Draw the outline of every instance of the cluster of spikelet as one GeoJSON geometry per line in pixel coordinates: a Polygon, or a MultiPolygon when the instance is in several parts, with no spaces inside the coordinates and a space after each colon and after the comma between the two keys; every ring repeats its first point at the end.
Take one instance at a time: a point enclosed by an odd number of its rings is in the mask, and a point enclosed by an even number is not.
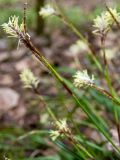
{"type": "Polygon", "coordinates": [[[18,38],[18,34],[24,32],[24,25],[22,22],[19,26],[19,17],[18,17],[14,15],[15,16],[11,16],[9,19],[8,23],[4,23],[2,26],[4,31],[8,34],[9,37],[13,37],[18,38]]]}
{"type": "Polygon", "coordinates": [[[21,72],[20,76],[21,80],[22,81],[25,88],[32,88],[36,89],[37,88],[39,83],[40,83],[40,80],[36,77],[34,75],[30,69],[25,69],[21,72]]]}
{"type": "Polygon", "coordinates": [[[111,26],[115,24],[115,19],[119,24],[120,20],[120,13],[116,11],[118,10],[110,8],[109,7],[109,11],[105,11],[101,13],[102,14],[98,16],[94,19],[94,23],[93,27],[96,29],[92,32],[95,34],[100,35],[105,34],[109,31],[111,26]]]}
{"type": "Polygon", "coordinates": [[[70,134],[68,133],[72,133],[71,132],[67,124],[66,119],[62,119],[64,120],[60,120],[55,122],[57,129],[58,130],[53,131],[55,130],[50,131],[50,135],[53,141],[55,141],[60,135],[62,137],[63,136],[67,133],[70,134]]]}

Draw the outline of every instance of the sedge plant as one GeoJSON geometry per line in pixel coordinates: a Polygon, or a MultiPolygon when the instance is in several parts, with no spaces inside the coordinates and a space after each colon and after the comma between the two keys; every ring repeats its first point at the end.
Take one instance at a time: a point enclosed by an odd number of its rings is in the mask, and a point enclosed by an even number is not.
{"type": "MultiPolygon", "coordinates": [[[[106,132],[109,131],[101,126],[104,126],[101,120],[101,118],[98,114],[96,115],[94,111],[92,111],[88,105],[86,108],[86,102],[82,103],[78,96],[63,77],[59,74],[38,49],[35,47],[27,30],[26,17],[26,7],[24,10],[24,15],[23,19],[20,24],[19,17],[14,16],[16,15],[10,17],[8,23],[3,23],[2,27],[9,37],[13,37],[18,39],[18,44],[23,43],[25,47],[27,47],[33,54],[48,70],[59,82],[63,87],[75,101],[77,104],[77,106],[81,108],[89,119],[91,120],[95,127],[105,138],[112,146],[119,155],[120,155],[120,149],[114,142],[111,138],[109,133],[106,132]],[[100,122],[100,124],[97,123],[100,122]]],[[[96,159],[96,155],[92,155],[85,147],[78,142],[67,123],[66,119],[61,120],[57,119],[53,111],[48,107],[46,107],[46,109],[53,119],[56,129],[57,130],[54,130],[50,131],[50,135],[52,138],[52,140],[56,140],[60,137],[67,137],[68,139],[73,145],[77,151],[81,154],[83,160],[84,159],[96,159]]],[[[111,93],[112,91],[113,90],[107,91],[103,88],[96,85],[94,75],[90,77],[88,74],[87,70],[82,70],[84,71],[78,71],[73,77],[74,81],[73,86],[78,89],[82,87],[83,88],[90,88],[94,89],[98,92],[99,92],[104,96],[105,96],[111,101],[115,103],[115,104],[114,108],[119,107],[120,107],[120,102],[118,98],[116,98],[116,94],[111,93]]],[[[101,38],[101,42],[104,56],[104,62],[106,59],[104,50],[105,36],[113,25],[117,23],[119,23],[119,19],[120,17],[116,10],[109,9],[109,10],[104,13],[100,16],[97,17],[94,21],[94,28],[95,26],[94,34],[98,34],[101,38]]],[[[68,27],[72,29],[73,32],[77,34],[82,41],[87,44],[88,47],[90,52],[90,55],[92,55],[93,59],[100,70],[102,71],[102,66],[95,56],[93,48],[91,46],[87,40],[76,28],[62,13],[60,9],[57,4],[55,8],[49,4],[40,10],[39,14],[45,18],[52,16],[56,16],[65,23],[68,27]]],[[[33,89],[33,91],[39,95],[40,95],[37,89],[38,85],[40,81],[38,77],[37,79],[30,70],[26,70],[21,73],[20,77],[23,83],[25,88],[29,88],[33,89]]],[[[109,78],[109,74],[108,69],[106,66],[106,73],[107,71],[106,79],[108,83],[109,78]]],[[[40,96],[42,101],[44,101],[44,98],[40,96]]],[[[111,89],[111,82],[109,82],[109,85],[111,89]]],[[[45,106],[47,106],[46,103],[45,106]]],[[[105,64],[107,67],[106,63],[105,64]]]]}

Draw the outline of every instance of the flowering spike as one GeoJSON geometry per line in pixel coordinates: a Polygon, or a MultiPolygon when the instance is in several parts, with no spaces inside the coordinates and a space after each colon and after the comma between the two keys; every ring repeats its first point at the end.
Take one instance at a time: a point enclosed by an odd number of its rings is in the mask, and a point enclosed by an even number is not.
{"type": "Polygon", "coordinates": [[[23,83],[25,88],[37,88],[38,85],[40,81],[37,77],[33,76],[35,75],[30,71],[32,70],[26,69],[25,70],[24,69],[20,75],[21,80],[23,83]]]}
{"type": "Polygon", "coordinates": [[[66,119],[61,120],[57,121],[56,122],[56,127],[59,129],[55,131],[52,130],[50,133],[50,137],[51,135],[52,140],[56,140],[59,136],[63,137],[66,133],[68,134],[72,133],[71,132],[67,124],[66,119]]]}
{"type": "Polygon", "coordinates": [[[120,22],[120,13],[118,13],[116,9],[109,8],[109,11],[107,11],[103,12],[100,16],[98,16],[94,19],[94,23],[93,27],[95,27],[95,31],[94,29],[93,33],[101,36],[104,34],[104,35],[108,33],[107,32],[110,30],[110,26],[111,26],[115,23],[115,19],[114,21],[115,18],[118,23],[120,22]],[[111,15],[110,13],[111,11],[111,15]],[[113,14],[113,18],[112,16],[113,14]]]}
{"type": "Polygon", "coordinates": [[[50,135],[53,141],[55,141],[60,135],[59,131],[55,131],[51,130],[50,133],[50,135]]]}
{"type": "Polygon", "coordinates": [[[6,23],[2,24],[3,30],[10,36],[8,37],[13,37],[17,38],[19,33],[23,32],[24,28],[23,27],[23,23],[19,25],[18,23],[19,19],[19,17],[18,17],[14,15],[14,16],[9,17],[9,19],[8,23],[6,23]]]}
{"type": "Polygon", "coordinates": [[[44,18],[55,14],[56,12],[54,8],[50,5],[49,4],[47,5],[40,9],[42,10],[39,11],[39,15],[43,17],[44,18]]]}
{"type": "Polygon", "coordinates": [[[94,19],[94,25],[92,26],[96,29],[92,32],[97,35],[101,35],[105,34],[109,31],[110,27],[108,22],[106,18],[106,14],[104,13],[100,14],[102,15],[96,17],[96,19],[94,19]]]}
{"type": "Polygon", "coordinates": [[[63,119],[56,122],[57,127],[61,130],[67,130],[68,128],[67,124],[66,119],[63,119]]]}
{"type": "Polygon", "coordinates": [[[76,43],[70,46],[69,51],[74,54],[80,53],[78,52],[80,51],[87,51],[88,49],[88,45],[87,47],[86,43],[81,40],[77,40],[76,43]]]}
{"type": "Polygon", "coordinates": [[[83,87],[90,86],[94,84],[94,76],[93,74],[91,79],[87,72],[87,70],[85,70],[81,71],[83,72],[79,71],[73,76],[74,78],[74,83],[75,87],[83,87]]]}

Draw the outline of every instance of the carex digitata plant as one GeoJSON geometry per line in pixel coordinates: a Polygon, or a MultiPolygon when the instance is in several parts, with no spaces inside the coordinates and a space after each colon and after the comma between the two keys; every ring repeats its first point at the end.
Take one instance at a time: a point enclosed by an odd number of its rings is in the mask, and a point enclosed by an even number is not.
{"type": "MultiPolygon", "coordinates": [[[[105,78],[109,87],[109,92],[100,86],[96,85],[96,79],[93,73],[90,77],[87,70],[77,71],[75,75],[73,75],[73,86],[69,85],[68,81],[60,75],[37,48],[33,44],[30,36],[27,29],[26,18],[26,5],[24,11],[24,16],[22,21],[20,23],[19,17],[15,16],[17,15],[10,16],[8,22],[2,25],[3,30],[7,33],[9,37],[17,38],[19,44],[21,43],[30,50],[37,59],[46,67],[53,77],[55,77],[58,81],[68,93],[75,101],[78,107],[80,107],[91,121],[100,134],[103,135],[107,142],[109,142],[116,152],[120,155],[120,149],[118,145],[113,141],[110,135],[108,126],[106,127],[103,123],[102,118],[91,109],[86,103],[82,103],[80,99],[76,93],[73,88],[80,89],[90,88],[95,90],[105,96],[111,101],[115,104],[114,107],[116,123],[118,134],[119,139],[120,137],[120,131],[118,117],[116,108],[120,106],[120,102],[118,97],[116,93],[111,84],[109,71],[108,64],[106,59],[105,46],[105,40],[106,36],[114,25],[119,26],[120,18],[120,14],[115,8],[113,9],[106,6],[107,10],[102,13],[94,19],[93,24],[94,29],[93,34],[100,37],[101,41],[101,48],[103,52],[103,57],[105,70],[97,58],[94,53],[95,52],[92,46],[88,41],[82,34],[72,23],[64,14],[56,1],[55,5],[53,6],[49,4],[46,5],[40,10],[39,15],[45,18],[52,16],[56,16],[66,25],[77,35],[79,39],[75,45],[73,49],[80,49],[81,45],[87,46],[88,52],[92,58],[98,68],[105,78]]],[[[40,96],[41,100],[44,102],[46,109],[53,119],[55,130],[51,130],[49,133],[52,140],[55,141],[62,138],[67,138],[75,148],[77,152],[81,155],[82,159],[96,159],[96,155],[90,152],[89,147],[92,147],[86,145],[88,144],[83,145],[76,137],[67,123],[67,119],[65,118],[60,120],[56,117],[54,113],[46,103],[44,99],[40,94],[38,90],[38,86],[40,83],[40,79],[33,74],[30,69],[25,69],[20,75],[21,80],[23,83],[25,88],[29,88],[33,90],[36,94],[40,96]]],[[[75,124],[74,120],[71,121],[75,124]]]]}

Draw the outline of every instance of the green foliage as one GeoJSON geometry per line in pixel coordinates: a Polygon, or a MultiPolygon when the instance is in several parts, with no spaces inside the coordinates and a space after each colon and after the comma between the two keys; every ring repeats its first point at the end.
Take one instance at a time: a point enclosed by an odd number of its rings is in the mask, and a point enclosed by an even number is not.
{"type": "Polygon", "coordinates": [[[18,2],[20,0],[0,0],[0,4],[12,4],[18,2]]]}
{"type": "Polygon", "coordinates": [[[45,157],[35,158],[23,159],[24,160],[60,160],[60,157],[57,155],[52,155],[54,156],[49,156],[45,157]]]}

